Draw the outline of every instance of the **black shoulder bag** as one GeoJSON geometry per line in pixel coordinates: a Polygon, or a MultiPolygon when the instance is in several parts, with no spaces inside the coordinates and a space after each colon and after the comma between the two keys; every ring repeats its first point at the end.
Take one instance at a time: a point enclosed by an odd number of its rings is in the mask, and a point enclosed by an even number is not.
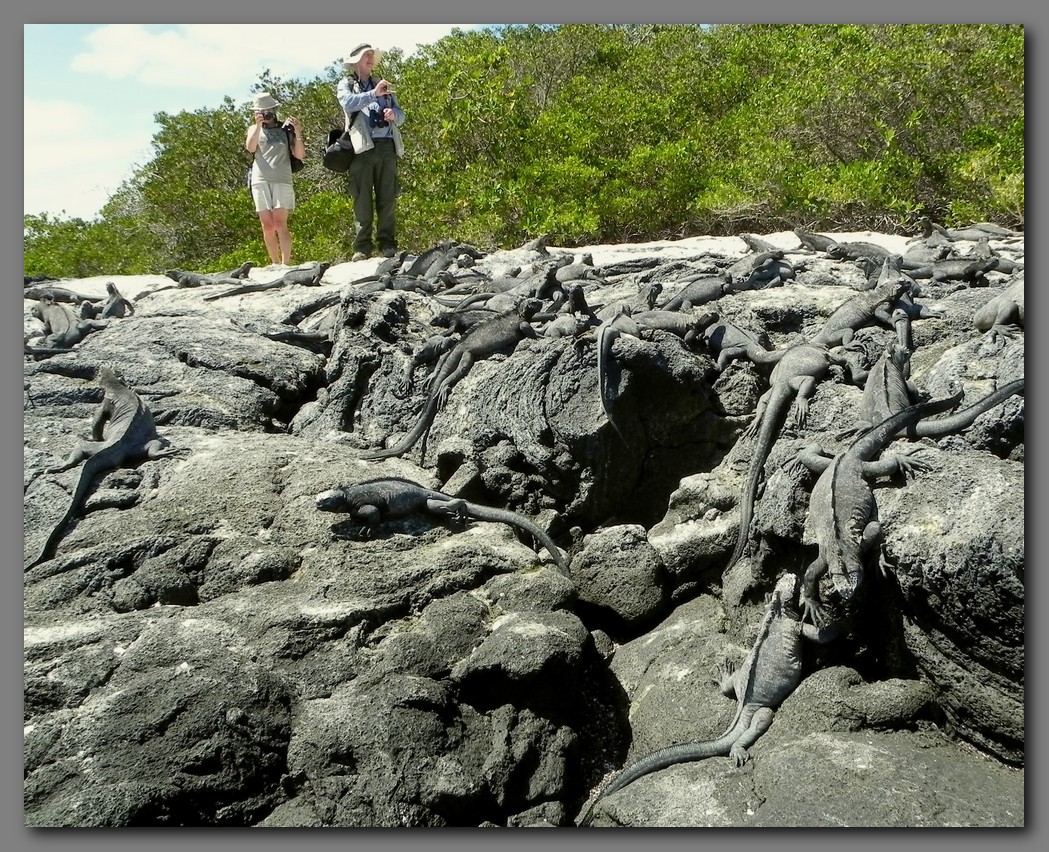
{"type": "Polygon", "coordinates": [[[301,171],[304,167],[304,162],[292,154],[292,137],[291,132],[285,125],[284,129],[287,137],[291,170],[294,173],[301,171]]]}
{"type": "MultiPolygon", "coordinates": [[[[337,173],[344,173],[348,171],[353,161],[355,153],[349,134],[350,129],[359,112],[354,112],[353,114],[345,118],[345,126],[343,131],[334,128],[328,131],[327,142],[322,157],[322,163],[325,168],[337,173]]],[[[354,85],[355,92],[360,92],[359,82],[354,85]]]]}

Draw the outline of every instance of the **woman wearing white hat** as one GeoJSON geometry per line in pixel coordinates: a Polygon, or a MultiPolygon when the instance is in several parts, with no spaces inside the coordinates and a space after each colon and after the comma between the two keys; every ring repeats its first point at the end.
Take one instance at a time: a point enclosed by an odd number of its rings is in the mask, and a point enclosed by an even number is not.
{"type": "Polygon", "coordinates": [[[343,62],[350,75],[337,84],[336,95],[345,113],[347,129],[356,154],[349,169],[350,193],[353,200],[356,224],[353,261],[371,257],[377,240],[379,251],[386,257],[394,256],[397,250],[396,227],[396,201],[399,190],[398,179],[398,158],[403,155],[403,144],[398,126],[404,122],[404,113],[398,104],[389,82],[384,79],[375,80],[371,75],[372,68],[381,59],[381,52],[365,42],[355,47],[343,62]],[[372,234],[373,220],[376,231],[374,241],[372,234]]]}
{"type": "Polygon", "coordinates": [[[250,189],[262,228],[264,242],[272,264],[290,265],[292,242],[288,224],[288,216],[295,206],[290,154],[299,159],[306,157],[299,119],[293,116],[280,126],[275,110],[280,104],[267,92],[261,92],[255,98],[253,104],[254,123],[248,130],[244,148],[254,155],[250,181],[250,189]]]}

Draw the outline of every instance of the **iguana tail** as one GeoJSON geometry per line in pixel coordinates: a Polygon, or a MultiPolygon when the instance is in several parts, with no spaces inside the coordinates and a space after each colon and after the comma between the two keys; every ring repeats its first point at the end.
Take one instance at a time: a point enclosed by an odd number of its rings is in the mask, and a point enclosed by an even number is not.
{"type": "Polygon", "coordinates": [[[606,322],[599,327],[597,337],[597,364],[599,393],[602,409],[608,421],[622,441],[626,444],[626,440],[612,414],[610,401],[606,390],[608,382],[608,363],[611,358],[611,349],[614,341],[621,333],[606,322]]]}
{"type": "Polygon", "coordinates": [[[978,416],[1003,402],[1014,394],[1023,393],[1025,380],[1021,378],[1001,387],[969,407],[949,416],[913,424],[907,429],[908,437],[928,437],[937,438],[960,431],[971,426],[978,416]]]}
{"type": "Polygon", "coordinates": [[[550,536],[531,521],[517,513],[507,510],[466,502],[466,510],[472,516],[481,520],[501,522],[515,526],[531,535],[543,544],[565,576],[570,577],[568,565],[562,553],[550,536]]]}
{"type": "Polygon", "coordinates": [[[595,807],[601,799],[625,787],[642,776],[680,763],[697,761],[711,757],[729,755],[732,746],[738,738],[738,733],[728,732],[717,739],[703,742],[682,744],[666,747],[653,752],[621,770],[600,791],[577,823],[578,827],[586,827],[590,825],[595,807]]]}
{"type": "Polygon", "coordinates": [[[362,454],[358,457],[364,460],[378,460],[402,455],[412,448],[428,430],[432,424],[437,412],[439,396],[439,388],[435,388],[431,393],[424,408],[411,432],[394,446],[383,450],[374,451],[362,454]]]}
{"type": "Polygon", "coordinates": [[[107,457],[106,449],[88,458],[81,469],[71,500],[64,514],[52,529],[37,557],[27,564],[24,568],[29,569],[51,558],[64,528],[83,503],[91,486],[93,480],[97,474],[115,466],[107,457]]]}
{"type": "Polygon", "coordinates": [[[867,461],[875,457],[897,434],[910,429],[924,417],[950,410],[957,406],[961,399],[963,393],[959,390],[955,395],[938,400],[932,400],[910,406],[883,420],[855,439],[849,450],[856,458],[867,461]]]}
{"type": "Polygon", "coordinates": [[[763,418],[757,438],[755,442],[746,481],[740,502],[740,524],[736,545],[725,570],[733,567],[742,556],[749,540],[750,527],[753,519],[754,505],[765,462],[793,397],[793,392],[786,383],[773,385],[771,395],[763,413],[763,418]]]}

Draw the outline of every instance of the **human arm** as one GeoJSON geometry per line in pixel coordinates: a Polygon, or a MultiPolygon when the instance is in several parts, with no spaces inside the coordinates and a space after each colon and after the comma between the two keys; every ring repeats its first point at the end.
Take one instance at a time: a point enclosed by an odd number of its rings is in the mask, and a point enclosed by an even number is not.
{"type": "Polygon", "coordinates": [[[256,152],[258,145],[259,137],[264,119],[261,111],[254,111],[254,124],[248,129],[244,146],[247,151],[252,154],[256,152]]]}
{"type": "Polygon", "coordinates": [[[286,128],[290,124],[290,151],[292,155],[298,159],[304,159],[306,155],[300,119],[296,117],[290,117],[285,124],[286,128]]]}

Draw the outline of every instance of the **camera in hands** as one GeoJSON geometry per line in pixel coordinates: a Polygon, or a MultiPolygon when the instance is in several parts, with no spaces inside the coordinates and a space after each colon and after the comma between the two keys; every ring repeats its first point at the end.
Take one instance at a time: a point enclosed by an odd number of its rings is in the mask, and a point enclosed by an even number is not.
{"type": "Polygon", "coordinates": [[[369,127],[376,128],[387,127],[390,123],[384,119],[382,111],[377,108],[371,108],[368,112],[369,127]]]}

